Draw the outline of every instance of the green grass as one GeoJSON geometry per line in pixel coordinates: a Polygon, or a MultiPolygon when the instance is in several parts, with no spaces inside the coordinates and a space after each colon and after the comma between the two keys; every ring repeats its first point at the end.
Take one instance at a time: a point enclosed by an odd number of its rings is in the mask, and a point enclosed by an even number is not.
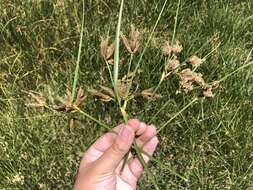
{"type": "MultiPolygon", "coordinates": [[[[1,0],[0,5],[0,155],[0,189],[71,189],[82,153],[92,144],[97,137],[104,133],[105,129],[79,113],[62,114],[45,109],[29,108],[25,106],[28,97],[26,92],[43,92],[54,104],[57,96],[63,96],[67,89],[72,90],[79,45],[82,19],[82,1],[55,0],[51,1],[21,1],[9,2],[1,0]],[[14,176],[23,176],[24,180],[20,182],[13,182],[14,176]],[[72,117],[77,119],[75,127],[71,128],[69,124],[72,117]]],[[[169,123],[159,134],[160,143],[150,168],[155,177],[160,189],[251,189],[253,185],[253,110],[253,67],[249,66],[229,77],[221,83],[221,88],[216,90],[214,99],[205,99],[201,98],[169,123]],[[186,177],[187,182],[176,174],[186,177]]],[[[199,56],[203,57],[221,44],[198,70],[204,74],[205,81],[219,80],[244,65],[253,45],[253,4],[252,0],[234,1],[225,0],[219,1],[181,0],[176,36],[183,44],[184,50],[179,58],[182,61],[197,51],[199,56]],[[209,40],[208,44],[203,46],[209,40]]],[[[88,93],[88,88],[97,88],[100,84],[111,86],[110,77],[106,69],[106,65],[100,55],[100,44],[101,36],[115,37],[119,4],[114,1],[85,0],[84,30],[77,87],[82,86],[87,97],[81,109],[112,127],[123,120],[120,111],[115,112],[118,107],[116,103],[102,103],[88,93]]],[[[161,107],[166,104],[165,108],[152,120],[159,128],[199,95],[197,91],[187,94],[175,94],[179,84],[175,78],[165,80],[157,91],[164,96],[161,100],[148,102],[139,97],[129,102],[127,110],[129,117],[136,117],[148,122],[161,107]]],[[[172,39],[177,6],[177,2],[169,1],[140,64],[141,73],[136,79],[142,89],[156,86],[160,80],[163,64],[161,45],[164,41],[172,39]]],[[[147,0],[127,0],[124,5],[122,31],[126,33],[132,23],[143,33],[146,41],[155,24],[163,5],[163,1],[147,0]]],[[[138,189],[153,189],[152,183],[145,174],[140,181],[138,189]]],[[[120,67],[119,78],[128,70],[127,65],[120,67]]],[[[128,57],[127,51],[121,51],[120,57],[128,57]]],[[[133,65],[138,64],[138,55],[133,60],[133,65]]],[[[144,42],[140,48],[144,48],[144,42]]]]}

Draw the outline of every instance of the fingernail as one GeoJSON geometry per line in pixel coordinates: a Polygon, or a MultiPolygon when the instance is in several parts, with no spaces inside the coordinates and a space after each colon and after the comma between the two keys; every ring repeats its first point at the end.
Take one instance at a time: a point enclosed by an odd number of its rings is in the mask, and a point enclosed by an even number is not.
{"type": "Polygon", "coordinates": [[[145,127],[145,123],[141,122],[140,125],[141,128],[145,127]]]}
{"type": "Polygon", "coordinates": [[[127,141],[128,141],[131,136],[131,130],[126,127],[128,126],[122,126],[119,133],[119,138],[120,136],[122,140],[127,141]]]}

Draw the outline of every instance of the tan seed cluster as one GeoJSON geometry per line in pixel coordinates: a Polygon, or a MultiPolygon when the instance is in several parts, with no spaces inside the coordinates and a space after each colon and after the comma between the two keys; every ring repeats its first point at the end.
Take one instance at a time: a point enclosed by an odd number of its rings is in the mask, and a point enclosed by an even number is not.
{"type": "Polygon", "coordinates": [[[167,64],[165,70],[166,68],[166,71],[167,75],[171,74],[173,72],[177,72],[178,68],[179,68],[180,62],[175,55],[172,60],[171,60],[169,64],[167,64]]]}
{"type": "MultiPolygon", "coordinates": [[[[100,101],[105,102],[111,102],[114,98],[115,100],[115,95],[114,90],[108,87],[100,85],[101,90],[100,91],[95,89],[90,89],[89,92],[90,92],[92,96],[97,97],[100,101]]],[[[123,100],[125,97],[126,91],[128,83],[129,82],[127,78],[124,77],[120,80],[118,80],[118,85],[119,95],[123,100]]],[[[131,93],[128,94],[131,95],[131,93]]]]}
{"type": "Polygon", "coordinates": [[[200,65],[204,62],[204,60],[195,55],[191,56],[188,60],[188,63],[193,66],[196,67],[200,65]]]}
{"type": "Polygon", "coordinates": [[[74,102],[71,102],[72,96],[71,92],[69,90],[65,96],[61,97],[58,98],[59,102],[60,100],[61,105],[57,106],[56,106],[53,108],[57,111],[72,112],[77,112],[79,108],[80,105],[82,104],[86,97],[84,96],[84,92],[82,88],[80,87],[77,94],[76,98],[74,102]]]}
{"type": "Polygon", "coordinates": [[[142,37],[141,32],[139,32],[132,24],[130,33],[129,38],[128,40],[125,35],[122,32],[120,35],[122,42],[127,50],[130,54],[135,54],[138,50],[140,46],[142,37]]]}
{"type": "Polygon", "coordinates": [[[170,56],[171,54],[171,53],[176,56],[178,54],[181,52],[182,52],[183,48],[183,47],[179,41],[177,40],[175,44],[171,45],[170,42],[166,41],[168,42],[165,42],[165,44],[162,48],[163,55],[166,57],[170,56]]]}
{"type": "Polygon", "coordinates": [[[212,90],[218,88],[219,84],[219,82],[217,81],[215,81],[210,84],[205,83],[204,78],[203,80],[203,76],[201,73],[197,73],[193,71],[188,68],[183,70],[179,73],[180,81],[180,87],[184,92],[188,93],[188,92],[193,90],[193,85],[194,83],[201,87],[204,91],[203,90],[203,95],[207,97],[212,97],[214,96],[212,90]]]}
{"type": "Polygon", "coordinates": [[[110,64],[113,64],[113,57],[112,59],[115,49],[115,43],[113,43],[109,45],[109,38],[103,39],[105,38],[102,38],[100,46],[100,51],[101,55],[104,59],[104,60],[110,64]]]}
{"type": "Polygon", "coordinates": [[[152,88],[148,88],[150,89],[146,89],[141,92],[140,95],[144,98],[148,100],[153,100],[160,99],[162,96],[158,94],[154,93],[152,88]]]}

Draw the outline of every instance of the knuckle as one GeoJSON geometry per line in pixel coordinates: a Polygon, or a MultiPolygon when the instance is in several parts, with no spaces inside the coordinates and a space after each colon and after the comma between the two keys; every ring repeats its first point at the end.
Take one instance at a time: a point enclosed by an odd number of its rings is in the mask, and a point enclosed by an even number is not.
{"type": "Polygon", "coordinates": [[[118,141],[116,141],[112,146],[112,151],[114,151],[116,153],[121,153],[126,151],[126,147],[125,144],[118,141]]]}

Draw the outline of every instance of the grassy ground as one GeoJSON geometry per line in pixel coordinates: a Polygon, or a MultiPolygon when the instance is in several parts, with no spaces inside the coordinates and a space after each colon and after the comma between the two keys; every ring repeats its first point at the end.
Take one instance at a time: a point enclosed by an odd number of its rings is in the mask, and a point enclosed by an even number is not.
{"type": "MultiPolygon", "coordinates": [[[[46,1],[14,1],[0,0],[0,150],[0,189],[71,189],[81,156],[90,144],[105,130],[79,113],[69,114],[59,113],[44,109],[29,108],[25,106],[28,98],[27,92],[41,92],[53,100],[58,96],[63,96],[67,88],[71,90],[78,48],[82,9],[81,1],[60,0],[46,1]],[[74,126],[70,127],[70,121],[73,117],[77,119],[74,126]]],[[[137,117],[147,122],[169,99],[167,106],[159,113],[154,122],[158,127],[171,118],[195,97],[200,97],[197,102],[181,113],[159,134],[160,144],[155,156],[163,165],[152,162],[150,166],[161,189],[253,189],[253,110],[253,67],[250,66],[232,75],[221,83],[221,87],[215,93],[215,97],[211,99],[203,98],[195,91],[188,94],[175,94],[179,83],[174,79],[167,79],[158,91],[164,97],[158,101],[148,103],[143,98],[137,98],[129,104],[128,111],[131,117],[137,117]],[[173,170],[185,177],[187,182],[175,175],[173,170]]],[[[218,80],[231,73],[251,59],[249,53],[253,45],[253,2],[249,0],[218,1],[212,0],[182,0],[178,18],[177,37],[185,48],[179,59],[183,60],[198,50],[198,55],[203,57],[221,44],[207,59],[200,69],[206,81],[218,80]]],[[[97,88],[99,84],[110,85],[106,67],[100,55],[100,46],[101,35],[114,37],[119,5],[116,1],[85,0],[85,25],[78,86],[82,86],[87,97],[81,109],[113,127],[123,120],[115,103],[102,103],[90,95],[87,90],[89,87],[97,88]]],[[[142,73],[136,80],[142,89],[158,85],[163,62],[161,44],[172,36],[177,6],[177,2],[170,1],[167,6],[141,64],[142,73]]],[[[144,40],[148,37],[162,8],[163,1],[147,0],[128,0],[124,10],[123,31],[128,31],[132,23],[144,33],[144,40]]],[[[138,189],[152,189],[152,184],[145,174],[140,181],[138,189]]],[[[138,55],[134,59],[135,64],[138,59],[138,55]]],[[[121,56],[127,55],[124,51],[121,56]]]]}

